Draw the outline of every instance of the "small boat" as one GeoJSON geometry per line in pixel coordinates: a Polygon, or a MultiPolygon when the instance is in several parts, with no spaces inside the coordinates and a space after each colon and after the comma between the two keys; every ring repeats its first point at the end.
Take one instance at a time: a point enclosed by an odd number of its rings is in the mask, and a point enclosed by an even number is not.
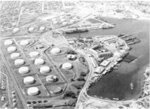
{"type": "Polygon", "coordinates": [[[131,81],[130,86],[131,90],[133,90],[134,86],[132,82],[131,81]]]}

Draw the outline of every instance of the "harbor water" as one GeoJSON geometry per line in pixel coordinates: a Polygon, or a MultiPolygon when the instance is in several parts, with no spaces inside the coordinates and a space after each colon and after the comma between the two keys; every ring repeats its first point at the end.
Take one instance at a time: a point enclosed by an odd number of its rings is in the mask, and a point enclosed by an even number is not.
{"type": "Polygon", "coordinates": [[[115,28],[110,29],[106,29],[102,30],[103,29],[96,30],[92,30],[89,32],[88,33],[76,34],[65,36],[69,38],[76,37],[91,37],[97,35],[118,35],[122,33],[129,34],[131,34],[141,40],[141,42],[131,46],[132,47],[132,51],[131,49],[130,54],[137,57],[135,60],[129,63],[123,62],[120,63],[120,65],[117,70],[113,70],[113,71],[108,73],[97,81],[88,89],[88,93],[90,96],[94,96],[99,98],[103,98],[110,99],[116,98],[120,100],[124,100],[135,99],[139,97],[143,85],[144,75],[143,75],[145,68],[149,63],[149,39],[150,21],[141,20],[125,19],[120,19],[106,18],[102,18],[104,19],[111,23],[115,24],[115,28]]]}

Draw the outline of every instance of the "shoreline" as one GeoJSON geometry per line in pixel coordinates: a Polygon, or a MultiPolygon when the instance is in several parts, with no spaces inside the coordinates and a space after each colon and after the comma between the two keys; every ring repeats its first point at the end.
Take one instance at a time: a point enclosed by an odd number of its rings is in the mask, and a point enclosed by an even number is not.
{"type": "MultiPolygon", "coordinates": [[[[142,94],[144,89],[143,89],[145,82],[146,79],[148,79],[144,76],[145,72],[142,73],[144,74],[140,75],[140,79],[141,77],[144,79],[142,79],[140,92],[132,98],[130,99],[125,99],[119,100],[119,102],[125,102],[133,100],[136,100],[143,99],[143,96],[141,99],[142,94]]],[[[101,97],[103,96],[90,95],[87,93],[90,97],[95,97],[93,98],[101,99],[105,100],[114,101],[114,99],[106,98],[101,97]]],[[[147,66],[148,68],[148,64],[141,69],[146,69],[144,71],[146,71],[147,66]]],[[[100,80],[99,79],[100,79],[102,78],[98,78],[98,80],[96,80],[96,82],[100,80]]],[[[114,73],[112,72],[114,71],[110,72],[110,73],[114,73]]],[[[93,83],[95,84],[95,82],[93,83]]],[[[109,75],[109,74],[108,73],[108,75],[109,75]]],[[[118,102],[118,101],[117,101],[117,102],[118,102]]]]}
{"type": "MultiPolygon", "coordinates": [[[[144,43],[146,43],[145,40],[147,40],[147,38],[146,39],[144,38],[144,41],[142,40],[142,43],[138,44],[137,47],[135,47],[137,45],[133,46],[134,51],[132,52],[132,50],[130,51],[131,54],[133,54],[133,55],[136,53],[137,56],[138,57],[140,58],[140,60],[138,59],[138,62],[137,63],[139,62],[145,63],[145,61],[144,61],[143,57],[142,58],[140,57],[141,54],[140,51],[137,54],[136,52],[140,46],[142,46],[143,43],[145,45],[144,43]],[[142,60],[140,61],[140,60],[142,60]],[[141,44],[141,45],[140,44],[141,44]]],[[[142,32],[142,34],[141,34],[141,32],[138,33],[138,38],[140,38],[140,39],[144,37],[139,37],[139,36],[141,36],[141,35],[145,35],[145,31],[142,32]],[[144,34],[143,34],[144,33],[144,34]]],[[[140,97],[140,95],[142,93],[142,90],[140,90],[140,93],[138,94],[134,97],[136,99],[140,97]]],[[[141,67],[141,69],[144,69],[145,67],[147,67],[148,64],[146,64],[146,66],[145,65],[143,67],[141,67]]],[[[144,83],[143,83],[144,82],[144,79],[142,80],[141,86],[143,86],[144,83]]],[[[144,72],[143,72],[142,76],[139,77],[140,78],[142,77],[143,78],[144,72]]],[[[128,33],[133,34],[131,32],[128,32],[128,33]]],[[[142,50],[141,52],[144,52],[144,50],[142,50]]],[[[141,66],[142,64],[140,64],[141,66]]],[[[133,33],[134,33],[134,30],[133,33]]],[[[137,61],[137,58],[136,61],[137,61]]],[[[141,70],[144,71],[144,70],[141,70]]],[[[139,87],[142,88],[142,87],[139,87]]],[[[107,19],[106,19],[107,20],[107,19]]],[[[109,21],[109,20],[108,21],[109,21]]],[[[141,22],[141,21],[140,21],[141,22]]],[[[145,22],[145,21],[144,22],[145,22]]],[[[139,24],[139,23],[138,23],[139,24]]],[[[144,30],[144,29],[143,29],[144,30]]],[[[106,30],[107,31],[107,30],[106,30]]],[[[149,39],[149,38],[148,38],[149,39]]],[[[145,49],[145,48],[144,48],[145,49]]],[[[146,49],[147,50],[147,49],[146,49]]]]}

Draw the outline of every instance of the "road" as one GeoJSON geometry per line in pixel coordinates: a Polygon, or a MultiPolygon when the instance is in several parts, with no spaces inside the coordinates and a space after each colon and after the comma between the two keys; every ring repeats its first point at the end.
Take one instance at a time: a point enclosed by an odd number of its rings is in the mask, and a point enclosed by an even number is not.
{"type": "Polygon", "coordinates": [[[80,92],[79,96],[78,97],[78,98],[75,109],[79,109],[80,101],[82,100],[82,96],[83,98],[85,91],[86,93],[86,88],[87,88],[89,84],[89,80],[90,80],[92,76],[94,71],[94,67],[88,55],[83,52],[83,51],[78,49],[77,52],[78,52],[84,56],[88,63],[89,67],[89,71],[90,71],[88,75],[88,77],[85,84],[80,92]]]}

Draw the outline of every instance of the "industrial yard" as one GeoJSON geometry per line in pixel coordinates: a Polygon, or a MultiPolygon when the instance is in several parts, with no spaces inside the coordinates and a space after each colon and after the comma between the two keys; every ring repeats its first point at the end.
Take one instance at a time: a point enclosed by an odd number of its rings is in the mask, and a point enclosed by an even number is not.
{"type": "Polygon", "coordinates": [[[0,34],[0,109],[150,109],[150,85],[149,46],[149,33],[150,23],[149,19],[150,15],[149,10],[150,2],[146,1],[139,1],[126,0],[120,1],[108,0],[104,1],[100,0],[88,1],[81,0],[71,1],[62,0],[52,1],[0,1],[0,34]]]}

